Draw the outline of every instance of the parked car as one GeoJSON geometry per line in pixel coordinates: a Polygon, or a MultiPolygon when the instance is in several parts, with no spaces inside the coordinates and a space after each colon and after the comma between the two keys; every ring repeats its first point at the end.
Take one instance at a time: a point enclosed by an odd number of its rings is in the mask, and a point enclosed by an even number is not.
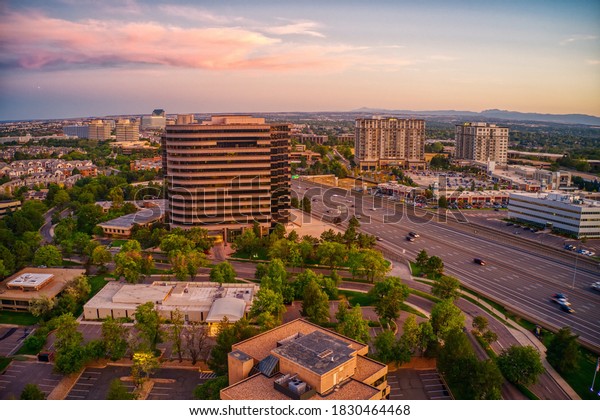
{"type": "Polygon", "coordinates": [[[483,266],[487,265],[485,264],[487,263],[483,260],[479,258],[474,258],[473,262],[476,264],[483,266]]]}

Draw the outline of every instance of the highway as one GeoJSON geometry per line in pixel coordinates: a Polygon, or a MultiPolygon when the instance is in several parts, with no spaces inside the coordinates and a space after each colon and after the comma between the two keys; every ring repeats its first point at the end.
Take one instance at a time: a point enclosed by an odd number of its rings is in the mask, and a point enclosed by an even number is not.
{"type": "Polygon", "coordinates": [[[293,190],[301,198],[306,194],[311,197],[314,217],[331,221],[340,207],[342,220],[346,220],[352,214],[360,215],[361,230],[379,237],[378,245],[387,253],[411,259],[422,249],[443,259],[446,273],[457,277],[464,284],[491,297],[496,301],[518,312],[526,313],[541,324],[558,328],[568,326],[579,335],[581,340],[593,346],[600,347],[600,295],[588,289],[591,283],[600,280],[600,271],[587,265],[580,267],[575,271],[571,254],[564,259],[536,245],[508,235],[486,236],[477,229],[465,224],[439,223],[426,213],[414,215],[406,211],[406,207],[373,196],[351,195],[348,191],[337,188],[325,187],[304,181],[294,180],[292,184],[293,190]],[[567,294],[576,312],[571,314],[564,313],[554,304],[550,302],[550,295],[561,291],[567,294]],[[414,243],[405,239],[409,231],[417,232],[420,236],[414,243]],[[473,264],[473,258],[483,258],[486,262],[486,266],[473,264]]]}

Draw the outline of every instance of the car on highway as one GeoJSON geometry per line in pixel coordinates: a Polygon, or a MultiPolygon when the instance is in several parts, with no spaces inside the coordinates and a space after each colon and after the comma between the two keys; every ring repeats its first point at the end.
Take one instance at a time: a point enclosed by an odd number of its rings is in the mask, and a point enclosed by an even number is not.
{"type": "Polygon", "coordinates": [[[596,291],[600,291],[600,281],[596,282],[595,282],[591,284],[591,288],[596,291]]]}
{"type": "Polygon", "coordinates": [[[570,313],[574,313],[575,311],[571,306],[564,304],[559,304],[560,309],[564,311],[565,312],[570,313]]]}
{"type": "Polygon", "coordinates": [[[377,236],[376,239],[378,241],[382,241],[383,239],[381,237],[377,236]]]}
{"type": "Polygon", "coordinates": [[[568,244],[564,246],[565,249],[570,250],[575,250],[576,248],[575,246],[571,244],[568,244]]]}
{"type": "Polygon", "coordinates": [[[415,242],[415,238],[411,236],[406,236],[406,240],[411,242],[415,242]]]}
{"type": "Polygon", "coordinates": [[[483,260],[479,258],[474,258],[473,262],[476,264],[483,266],[487,265],[485,264],[487,263],[483,260]]]}
{"type": "Polygon", "coordinates": [[[419,233],[413,232],[412,231],[408,233],[408,235],[414,238],[417,238],[421,235],[417,234],[419,233]]]}
{"type": "Polygon", "coordinates": [[[556,293],[551,297],[551,301],[560,305],[563,305],[570,306],[570,304],[566,295],[562,293],[556,293]]]}

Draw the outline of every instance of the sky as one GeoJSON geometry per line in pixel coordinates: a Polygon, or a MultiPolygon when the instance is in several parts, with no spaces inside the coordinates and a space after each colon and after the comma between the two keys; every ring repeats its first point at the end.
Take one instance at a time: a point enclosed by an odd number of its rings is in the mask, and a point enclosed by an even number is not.
{"type": "Polygon", "coordinates": [[[175,1],[109,0],[0,0],[0,120],[68,118],[125,114],[147,114],[160,107],[168,113],[284,112],[349,111],[363,107],[387,109],[480,111],[490,109],[548,113],[581,113],[600,116],[600,1],[510,0],[421,0],[317,0],[181,0],[175,1]]]}

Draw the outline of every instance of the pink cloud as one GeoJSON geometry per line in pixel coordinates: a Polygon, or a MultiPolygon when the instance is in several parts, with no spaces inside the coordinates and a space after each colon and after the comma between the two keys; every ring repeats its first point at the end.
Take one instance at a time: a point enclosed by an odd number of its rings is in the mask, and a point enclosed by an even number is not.
{"type": "Polygon", "coordinates": [[[276,44],[280,41],[257,32],[235,27],[231,28],[186,28],[165,25],[154,22],[129,22],[88,20],[77,22],[53,18],[35,12],[26,14],[10,12],[3,16],[0,22],[0,31],[3,35],[3,47],[0,53],[0,61],[17,65],[26,68],[41,68],[53,65],[103,65],[135,63],[158,64],[182,67],[220,69],[235,67],[247,57],[267,46],[276,44]]]}

